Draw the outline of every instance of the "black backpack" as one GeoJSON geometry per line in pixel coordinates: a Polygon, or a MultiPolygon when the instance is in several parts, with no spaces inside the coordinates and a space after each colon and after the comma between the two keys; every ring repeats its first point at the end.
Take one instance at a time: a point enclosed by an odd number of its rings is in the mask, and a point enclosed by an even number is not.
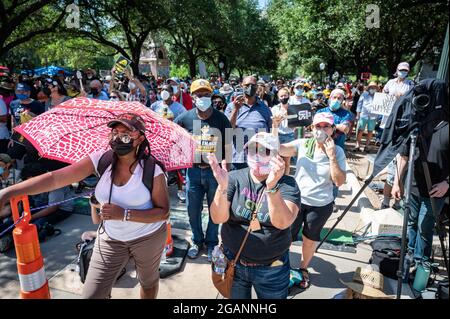
{"type": "MultiPolygon", "coordinates": [[[[151,196],[153,187],[153,182],[155,167],[157,163],[162,167],[160,163],[151,155],[144,161],[143,174],[142,181],[149,191],[151,196]]],[[[114,152],[111,149],[103,154],[99,160],[97,167],[97,171],[99,175],[98,177],[101,178],[101,177],[109,166],[112,165],[114,152]]]]}
{"type": "MultiPolygon", "coordinates": [[[[77,244],[76,248],[79,252],[76,264],[77,264],[77,270],[79,274],[81,282],[84,284],[87,276],[88,270],[95,243],[95,238],[91,240],[86,240],[77,244]]],[[[126,268],[123,268],[120,273],[116,280],[120,279],[126,272],[126,268]]]]}
{"type": "Polygon", "coordinates": [[[400,258],[401,242],[401,238],[394,236],[379,236],[370,244],[373,250],[372,255],[369,261],[370,264],[378,265],[380,274],[393,279],[397,279],[397,272],[399,268],[400,258]]]}
{"type": "Polygon", "coordinates": [[[84,283],[86,278],[89,266],[90,261],[92,254],[95,242],[95,238],[91,240],[86,240],[83,242],[79,243],[76,245],[77,249],[79,252],[76,264],[77,264],[78,272],[82,283],[84,283]]]}

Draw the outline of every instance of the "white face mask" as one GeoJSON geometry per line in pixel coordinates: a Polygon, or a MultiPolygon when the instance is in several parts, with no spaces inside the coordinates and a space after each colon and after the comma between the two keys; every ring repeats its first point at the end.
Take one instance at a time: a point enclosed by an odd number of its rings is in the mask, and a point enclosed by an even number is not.
{"type": "Polygon", "coordinates": [[[323,144],[328,137],[328,136],[323,130],[319,129],[314,129],[313,135],[317,142],[323,144]]]}
{"type": "Polygon", "coordinates": [[[195,104],[198,109],[203,112],[204,112],[209,109],[210,105],[211,107],[212,100],[211,102],[211,97],[203,97],[199,98],[197,97],[195,101],[195,104]]]}
{"type": "Polygon", "coordinates": [[[136,89],[136,87],[135,83],[131,82],[130,82],[128,86],[130,90],[132,90],[136,89]]]}
{"type": "Polygon", "coordinates": [[[170,94],[167,90],[163,90],[161,93],[161,99],[164,101],[168,100],[170,98],[170,94]]]}
{"type": "Polygon", "coordinates": [[[179,93],[178,92],[178,86],[172,86],[173,94],[179,93]]]}

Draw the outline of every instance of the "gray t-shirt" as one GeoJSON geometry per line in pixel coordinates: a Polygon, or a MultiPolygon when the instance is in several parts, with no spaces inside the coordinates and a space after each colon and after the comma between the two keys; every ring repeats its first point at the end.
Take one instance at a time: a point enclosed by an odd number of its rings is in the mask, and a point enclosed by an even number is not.
{"type": "MultiPolygon", "coordinates": [[[[297,139],[294,143],[298,151],[298,158],[296,166],[296,172],[295,179],[302,193],[301,200],[302,204],[317,207],[322,207],[329,204],[334,201],[333,192],[333,184],[330,172],[330,162],[326,154],[317,149],[315,150],[313,159],[307,158],[305,144],[308,139],[297,139]]],[[[346,169],[346,163],[345,154],[342,148],[336,145],[336,158],[339,166],[345,173],[346,169]]]]}

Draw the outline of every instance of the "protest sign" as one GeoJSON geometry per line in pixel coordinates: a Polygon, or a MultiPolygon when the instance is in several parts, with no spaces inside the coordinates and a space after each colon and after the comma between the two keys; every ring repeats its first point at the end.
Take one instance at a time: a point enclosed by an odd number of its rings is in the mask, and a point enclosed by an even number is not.
{"type": "Polygon", "coordinates": [[[117,79],[123,75],[125,70],[131,63],[131,61],[123,56],[121,55],[116,61],[114,66],[115,70],[115,74],[116,78],[117,79]]]}
{"type": "Polygon", "coordinates": [[[286,118],[288,119],[288,127],[298,127],[311,125],[312,121],[312,117],[311,104],[307,103],[303,103],[301,104],[289,105],[288,107],[287,114],[286,118]]]}
{"type": "Polygon", "coordinates": [[[377,114],[387,116],[389,116],[392,110],[394,104],[397,98],[393,95],[389,95],[385,93],[377,93],[379,92],[375,93],[372,105],[371,113],[373,114],[377,114]]]}

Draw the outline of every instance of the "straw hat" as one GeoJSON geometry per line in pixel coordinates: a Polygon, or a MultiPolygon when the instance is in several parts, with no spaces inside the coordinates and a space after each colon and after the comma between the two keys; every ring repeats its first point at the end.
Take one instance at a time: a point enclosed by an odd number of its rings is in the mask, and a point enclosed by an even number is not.
{"type": "Polygon", "coordinates": [[[376,82],[372,81],[370,83],[369,81],[368,88],[370,87],[373,87],[378,88],[378,86],[376,82]]]}
{"type": "Polygon", "coordinates": [[[395,296],[386,295],[383,291],[383,275],[380,273],[370,268],[364,268],[358,267],[354,274],[351,282],[345,282],[340,279],[340,282],[357,293],[374,298],[387,299],[393,299],[395,296]]]}

